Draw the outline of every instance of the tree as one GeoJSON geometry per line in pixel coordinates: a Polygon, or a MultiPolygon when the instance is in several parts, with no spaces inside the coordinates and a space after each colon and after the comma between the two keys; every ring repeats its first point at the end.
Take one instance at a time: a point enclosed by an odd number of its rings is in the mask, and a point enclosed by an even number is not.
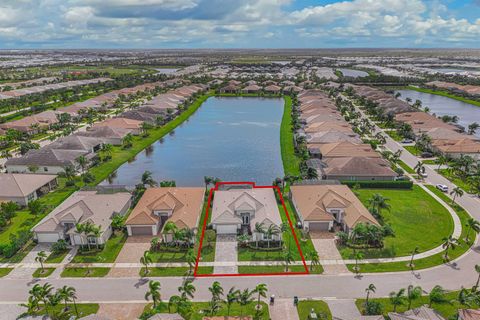
{"type": "Polygon", "coordinates": [[[293,256],[290,250],[288,250],[283,252],[283,260],[285,264],[285,270],[287,273],[289,269],[289,265],[293,260],[293,256]]]}
{"type": "Polygon", "coordinates": [[[239,290],[235,289],[235,287],[232,287],[227,294],[225,301],[225,303],[227,306],[227,317],[231,316],[230,315],[231,305],[232,307],[233,303],[237,302],[239,298],[240,292],[239,290]]]}
{"type": "Polygon", "coordinates": [[[450,301],[445,297],[446,292],[440,285],[436,285],[431,291],[429,294],[429,307],[431,307],[433,303],[440,304],[448,303],[450,301]]]}
{"type": "Polygon", "coordinates": [[[423,174],[425,173],[425,167],[423,163],[424,162],[419,161],[415,167],[414,166],[414,171],[418,174],[420,178],[423,178],[423,174]]]}
{"type": "Polygon", "coordinates": [[[409,264],[410,268],[414,269],[413,268],[414,264],[413,265],[414,256],[419,253],[419,248],[417,245],[412,252],[411,255],[410,263],[409,264]]]}
{"type": "Polygon", "coordinates": [[[76,159],[76,161],[80,167],[82,173],[85,172],[86,169],[88,165],[88,161],[86,157],[82,155],[76,159]]]}
{"type": "Polygon", "coordinates": [[[455,204],[456,197],[462,197],[464,195],[464,191],[460,188],[458,186],[454,188],[450,193],[450,195],[454,196],[452,198],[452,205],[455,204]]]}
{"type": "Polygon", "coordinates": [[[312,250],[308,253],[308,257],[310,260],[310,271],[313,271],[314,267],[319,266],[320,266],[320,261],[319,256],[316,250],[312,250]]]}
{"type": "Polygon", "coordinates": [[[480,125],[476,122],[474,122],[468,125],[468,131],[467,131],[469,135],[472,135],[476,133],[476,132],[480,127],[480,125]]]}
{"type": "Polygon", "coordinates": [[[146,251],[144,251],[143,255],[140,259],[140,263],[144,265],[145,269],[144,275],[148,274],[149,273],[148,266],[153,262],[151,256],[150,257],[150,253],[147,249],[146,251]]]}
{"type": "Polygon", "coordinates": [[[260,308],[260,299],[263,298],[261,297],[266,298],[266,294],[268,290],[266,284],[258,284],[255,289],[254,292],[258,294],[257,299],[257,310],[261,309],[260,308]]]}
{"type": "Polygon", "coordinates": [[[19,206],[16,202],[10,201],[8,202],[4,202],[0,204],[0,208],[3,218],[7,221],[8,225],[10,223],[12,218],[15,216],[16,212],[19,208],[19,206]]]}
{"type": "Polygon", "coordinates": [[[474,268],[478,275],[476,283],[474,287],[476,292],[478,288],[480,283],[480,265],[476,264],[474,268]]]}
{"type": "Polygon", "coordinates": [[[204,176],[205,192],[207,192],[208,188],[208,187],[213,181],[213,177],[208,176],[204,176]]]}
{"type": "Polygon", "coordinates": [[[367,295],[366,294],[366,299],[365,304],[368,304],[369,300],[370,293],[375,293],[376,289],[376,288],[374,284],[370,284],[365,290],[367,295]]]}
{"type": "Polygon", "coordinates": [[[78,310],[76,304],[76,290],[74,287],[64,286],[62,288],[57,290],[57,291],[60,296],[64,301],[66,309],[67,307],[68,302],[72,301],[74,305],[75,312],[78,318],[78,310]]]}
{"type": "Polygon", "coordinates": [[[476,220],[473,218],[468,218],[466,225],[467,229],[465,241],[466,243],[470,243],[469,242],[470,231],[472,230],[478,233],[479,231],[480,233],[480,222],[476,220]]]}
{"type": "Polygon", "coordinates": [[[389,211],[391,208],[390,204],[388,204],[388,198],[384,198],[381,194],[375,193],[368,201],[370,207],[373,213],[374,212],[381,216],[381,211],[385,209],[389,211]]]}
{"type": "Polygon", "coordinates": [[[151,280],[150,282],[149,280],[149,286],[148,290],[145,295],[145,300],[149,301],[150,296],[151,297],[153,302],[153,308],[155,309],[157,305],[157,303],[161,301],[161,296],[160,289],[161,287],[160,282],[151,280]]]}
{"type": "Polygon", "coordinates": [[[44,271],[44,266],[43,264],[47,258],[47,253],[46,255],[45,251],[40,251],[35,258],[35,262],[39,262],[41,266],[42,274],[44,271]]]}
{"type": "Polygon", "coordinates": [[[181,295],[181,298],[186,300],[189,298],[193,298],[195,293],[196,289],[191,280],[186,280],[178,289],[181,295]]]}
{"type": "Polygon", "coordinates": [[[211,287],[208,288],[211,294],[212,294],[212,298],[210,302],[210,310],[212,315],[213,315],[217,312],[220,307],[221,296],[223,296],[223,289],[218,281],[214,281],[216,282],[213,282],[211,287]]]}
{"type": "Polygon", "coordinates": [[[458,245],[458,241],[457,239],[452,237],[452,235],[448,236],[450,237],[445,237],[441,240],[443,241],[442,247],[445,250],[444,257],[445,260],[448,261],[448,253],[449,249],[455,250],[457,243],[458,245]]]}
{"type": "Polygon", "coordinates": [[[403,288],[398,291],[399,292],[392,291],[389,295],[390,303],[392,304],[393,308],[393,312],[396,312],[398,306],[404,305],[405,301],[405,289],[403,288]]]}
{"type": "Polygon", "coordinates": [[[238,302],[240,305],[241,309],[240,318],[243,318],[244,307],[250,303],[253,299],[252,295],[253,293],[253,291],[249,291],[249,289],[244,289],[244,290],[240,292],[238,298],[238,302]]]}
{"type": "Polygon", "coordinates": [[[192,274],[193,268],[195,266],[196,260],[196,256],[193,251],[192,249],[189,249],[187,253],[185,258],[187,263],[188,263],[189,267],[189,273],[192,274]]]}
{"type": "Polygon", "coordinates": [[[437,170],[440,170],[441,166],[447,164],[448,164],[448,158],[442,154],[438,156],[436,162],[437,160],[438,166],[437,170]]]}
{"type": "Polygon", "coordinates": [[[28,168],[29,172],[34,173],[35,173],[39,170],[39,166],[35,165],[29,165],[28,168]]]}
{"type": "Polygon", "coordinates": [[[406,309],[410,310],[411,309],[411,305],[413,301],[418,299],[421,297],[422,293],[422,289],[420,286],[416,286],[410,285],[407,287],[407,291],[406,295],[408,302],[408,308],[406,309]]]}
{"type": "Polygon", "coordinates": [[[359,273],[360,270],[359,265],[359,260],[362,260],[364,256],[362,252],[358,251],[356,251],[354,255],[355,261],[355,272],[358,273],[359,273]]]}
{"type": "Polygon", "coordinates": [[[31,214],[36,215],[43,213],[44,209],[45,211],[45,207],[38,198],[34,200],[29,202],[27,206],[31,214]]]}
{"type": "MultiPolygon", "coordinates": [[[[270,242],[273,237],[274,236],[279,234],[280,232],[280,230],[276,225],[272,224],[271,223],[265,232],[265,235],[267,239],[268,248],[270,248],[270,242]]],[[[290,251],[289,249],[288,251],[290,251]]]]}
{"type": "Polygon", "coordinates": [[[123,148],[127,149],[131,147],[132,147],[133,143],[133,135],[130,133],[126,134],[122,140],[122,144],[123,148]]]}
{"type": "Polygon", "coordinates": [[[154,180],[152,176],[152,172],[151,172],[147,170],[142,175],[141,181],[144,186],[147,185],[151,186],[149,187],[153,187],[159,184],[154,180]]]}
{"type": "MultiPolygon", "coordinates": [[[[256,224],[255,222],[255,227],[254,232],[259,234],[264,235],[266,231],[265,232],[265,227],[263,223],[261,223],[257,222],[256,224]]],[[[259,237],[259,235],[258,234],[255,238],[256,242],[256,247],[258,247],[259,237]]]]}
{"type": "Polygon", "coordinates": [[[119,231],[124,230],[125,226],[125,221],[123,216],[117,214],[112,217],[112,220],[111,225],[114,230],[118,230],[119,231]]]}

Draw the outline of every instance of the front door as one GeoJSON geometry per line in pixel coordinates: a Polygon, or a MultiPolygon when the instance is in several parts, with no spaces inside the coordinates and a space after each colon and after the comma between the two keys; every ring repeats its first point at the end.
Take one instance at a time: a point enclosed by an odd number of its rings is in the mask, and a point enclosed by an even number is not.
{"type": "Polygon", "coordinates": [[[249,225],[250,223],[250,215],[247,213],[243,213],[242,216],[242,224],[245,225],[249,225]]]}

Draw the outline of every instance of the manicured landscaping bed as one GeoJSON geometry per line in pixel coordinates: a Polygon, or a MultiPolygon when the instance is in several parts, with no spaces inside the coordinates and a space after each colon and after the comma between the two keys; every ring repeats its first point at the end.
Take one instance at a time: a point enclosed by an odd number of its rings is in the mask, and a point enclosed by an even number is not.
{"type": "MultiPolygon", "coordinates": [[[[436,310],[446,319],[451,319],[456,313],[458,309],[465,308],[469,308],[466,306],[462,306],[456,299],[458,296],[459,291],[454,291],[446,294],[445,296],[450,303],[446,303],[442,304],[434,303],[432,304],[432,308],[436,310]]],[[[391,303],[389,298],[370,298],[370,300],[378,302],[382,304],[384,310],[383,315],[387,315],[389,312],[393,312],[393,307],[391,303]]],[[[413,301],[411,308],[417,308],[423,305],[429,305],[429,300],[428,296],[421,296],[420,298],[413,301]]],[[[364,307],[365,299],[357,299],[356,304],[359,310],[362,312],[364,307]]],[[[398,306],[396,312],[401,313],[407,311],[408,303],[402,306],[398,306]]],[[[471,308],[479,308],[480,306],[476,304],[472,304],[471,308]]]]}
{"type": "Polygon", "coordinates": [[[110,270],[110,268],[104,267],[86,268],[88,267],[66,267],[61,274],[61,277],[103,277],[107,275],[110,270]]]}
{"type": "MultiPolygon", "coordinates": [[[[230,316],[253,316],[257,314],[256,308],[257,302],[255,301],[250,303],[243,307],[237,303],[233,303],[230,309],[230,316]]],[[[209,302],[192,302],[192,315],[187,319],[194,320],[202,320],[206,315],[204,311],[209,308],[209,302]]],[[[270,318],[268,306],[265,302],[261,302],[262,307],[259,314],[258,320],[269,320],[270,318]]],[[[172,306],[171,310],[168,309],[168,303],[162,302],[157,308],[158,313],[177,313],[175,306],[172,306]]],[[[215,316],[227,316],[227,308],[223,303],[221,307],[216,313],[215,316]]],[[[144,311],[149,311],[152,307],[152,303],[145,306],[144,311]]],[[[229,291],[226,287],[224,291],[229,291]]],[[[142,319],[146,319],[147,318],[139,317],[142,319]]]]}
{"type": "Polygon", "coordinates": [[[68,248],[67,250],[63,250],[58,252],[52,252],[47,258],[45,262],[46,263],[61,263],[64,259],[70,250],[68,248]]]}
{"type": "Polygon", "coordinates": [[[298,304],[297,309],[298,315],[300,320],[307,320],[312,309],[317,313],[321,313],[325,315],[326,315],[326,319],[331,320],[332,316],[329,308],[327,303],[323,301],[319,300],[301,300],[298,304]]]}
{"type": "Polygon", "coordinates": [[[0,278],[1,278],[9,274],[13,269],[14,268],[0,268],[0,278]]]}
{"type": "Polygon", "coordinates": [[[103,249],[97,249],[92,245],[91,250],[87,251],[83,251],[79,250],[73,259],[72,263],[113,263],[121,250],[127,238],[127,236],[123,233],[119,234],[112,234],[111,238],[107,241],[103,249]]]}
{"type": "MultiPolygon", "coordinates": [[[[391,209],[390,211],[385,210],[381,211],[384,218],[384,222],[390,224],[395,232],[395,237],[386,237],[383,249],[370,249],[362,250],[365,258],[393,257],[398,256],[408,256],[415,247],[419,248],[420,252],[426,251],[434,248],[442,244],[442,239],[449,236],[453,231],[453,220],[447,210],[432,197],[418,186],[414,185],[412,190],[364,189],[358,190],[359,198],[368,208],[368,201],[373,194],[377,193],[388,199],[391,209]]],[[[340,247],[340,251],[344,259],[351,259],[354,257],[352,248],[340,247]]]]}
{"type": "Polygon", "coordinates": [[[32,276],[35,278],[42,278],[47,277],[53,273],[55,269],[56,268],[45,268],[42,270],[41,268],[37,268],[39,269],[36,269],[32,276]]]}
{"type": "MultiPolygon", "coordinates": [[[[142,268],[139,273],[140,276],[151,277],[162,277],[177,276],[182,277],[186,275],[189,270],[189,267],[154,267],[149,269],[149,273],[145,276],[145,268],[142,268]]],[[[199,267],[197,271],[200,274],[213,274],[213,267],[199,267]]]]}

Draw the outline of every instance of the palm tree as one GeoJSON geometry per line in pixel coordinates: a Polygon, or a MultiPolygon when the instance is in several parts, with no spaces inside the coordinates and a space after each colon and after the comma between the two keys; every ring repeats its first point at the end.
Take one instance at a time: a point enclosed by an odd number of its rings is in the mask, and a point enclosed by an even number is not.
{"type": "Polygon", "coordinates": [[[414,263],[413,265],[414,256],[419,253],[419,248],[417,245],[412,252],[411,255],[411,257],[409,265],[412,269],[414,265],[414,263]]]}
{"type": "Polygon", "coordinates": [[[196,289],[191,280],[186,280],[178,289],[178,290],[181,294],[182,299],[188,300],[186,299],[190,298],[193,298],[195,293],[196,289]]]}
{"type": "Polygon", "coordinates": [[[44,208],[43,204],[42,203],[39,199],[35,199],[35,200],[28,202],[28,209],[29,209],[31,214],[36,215],[37,215],[43,212],[44,208]]]}
{"type": "MultiPolygon", "coordinates": [[[[165,225],[163,229],[163,231],[164,235],[169,234],[175,234],[178,230],[178,228],[173,221],[168,221],[165,225]]],[[[172,239],[173,241],[173,237],[172,235],[172,239]]]]}
{"type": "Polygon", "coordinates": [[[152,263],[152,259],[149,251],[147,250],[145,251],[144,251],[143,255],[140,259],[140,263],[144,265],[145,269],[144,275],[148,274],[149,273],[148,266],[152,263]]]}
{"type": "Polygon", "coordinates": [[[101,227],[99,226],[92,225],[91,228],[90,228],[87,236],[94,237],[97,250],[99,249],[99,239],[101,235],[101,227]]]}
{"type": "Polygon", "coordinates": [[[371,293],[375,293],[376,289],[375,285],[374,284],[370,284],[365,290],[367,294],[366,297],[365,305],[367,305],[369,301],[370,292],[371,293]]]}
{"type": "Polygon", "coordinates": [[[132,146],[133,142],[133,135],[130,133],[126,134],[122,140],[122,144],[125,149],[130,148],[132,146]]]}
{"type": "Polygon", "coordinates": [[[447,164],[448,162],[447,156],[446,158],[443,154],[442,154],[438,156],[437,159],[438,166],[437,170],[440,170],[441,166],[447,164]]]}
{"type": "Polygon", "coordinates": [[[293,260],[293,256],[290,250],[283,252],[283,260],[285,264],[285,271],[288,272],[289,266],[289,265],[293,260]]]}
{"type": "Polygon", "coordinates": [[[410,285],[407,288],[407,292],[406,296],[408,301],[408,310],[412,309],[411,308],[411,305],[413,301],[421,297],[422,292],[422,288],[420,286],[416,286],[410,285]]]}
{"type": "Polygon", "coordinates": [[[169,300],[168,305],[168,310],[170,314],[171,312],[171,307],[173,306],[177,306],[179,305],[181,300],[180,296],[176,295],[172,295],[169,300]]]}
{"type": "Polygon", "coordinates": [[[192,274],[193,268],[195,265],[196,261],[196,257],[192,249],[189,249],[187,253],[185,258],[187,263],[188,263],[189,267],[189,274],[192,274]]]}
{"type": "Polygon", "coordinates": [[[475,286],[474,285],[475,291],[477,290],[480,283],[480,265],[476,264],[474,268],[475,268],[475,270],[478,274],[477,280],[475,286]]]}
{"type": "Polygon", "coordinates": [[[217,300],[219,300],[223,294],[223,289],[218,281],[214,281],[216,282],[213,282],[211,287],[208,288],[211,293],[213,298],[217,300]]]}
{"type": "Polygon", "coordinates": [[[357,250],[354,254],[355,262],[355,271],[357,274],[360,270],[359,265],[359,260],[362,260],[364,256],[362,252],[358,251],[357,250]]]}
{"type": "Polygon", "coordinates": [[[205,192],[207,192],[208,188],[208,187],[213,181],[213,177],[208,176],[204,176],[205,192]]]}
{"type": "Polygon", "coordinates": [[[44,267],[43,263],[44,263],[47,257],[47,253],[46,255],[45,251],[40,251],[35,258],[35,262],[39,262],[41,264],[41,268],[42,274],[44,271],[44,267]]]}
{"type": "Polygon", "coordinates": [[[272,224],[271,223],[265,232],[265,237],[266,235],[267,239],[268,248],[270,248],[270,242],[274,235],[278,235],[280,232],[280,230],[276,225],[272,224]]]}
{"type": "Polygon", "coordinates": [[[235,289],[235,287],[232,287],[227,294],[226,298],[225,303],[227,306],[227,317],[231,316],[230,315],[230,311],[232,304],[238,301],[240,292],[239,290],[235,289]]]}
{"type": "Polygon", "coordinates": [[[425,167],[423,163],[424,162],[419,161],[414,168],[414,170],[420,178],[421,180],[423,177],[424,172],[425,174],[425,167]]]}
{"type": "Polygon", "coordinates": [[[450,193],[450,195],[454,196],[452,198],[452,205],[455,204],[456,197],[462,197],[464,195],[464,191],[460,188],[458,186],[454,188],[450,193]]]}
{"type": "Polygon", "coordinates": [[[384,197],[381,195],[377,193],[375,193],[368,201],[368,203],[373,212],[377,212],[380,216],[381,215],[381,211],[385,209],[385,210],[389,211],[391,208],[390,203],[389,205],[387,201],[390,199],[384,197]]]}
{"type": "Polygon", "coordinates": [[[63,287],[57,290],[57,292],[62,300],[64,300],[65,308],[66,310],[69,301],[72,301],[74,304],[75,311],[78,317],[78,311],[76,305],[75,298],[76,300],[76,292],[75,288],[67,286],[63,286],[63,287]]]}
{"type": "Polygon", "coordinates": [[[469,243],[469,239],[470,231],[472,230],[478,233],[479,231],[480,233],[480,222],[476,220],[473,218],[468,218],[466,225],[467,229],[465,241],[467,243],[469,243]]]}
{"type": "Polygon", "coordinates": [[[308,253],[308,257],[310,260],[310,271],[314,271],[313,270],[315,266],[320,266],[320,261],[319,256],[316,250],[312,250],[308,253]]]}
{"type": "Polygon", "coordinates": [[[476,122],[474,122],[468,125],[468,134],[471,135],[475,134],[476,132],[480,127],[480,125],[476,122]]]}
{"type": "Polygon", "coordinates": [[[76,161],[80,167],[82,173],[86,171],[85,170],[88,164],[88,161],[86,157],[82,155],[76,159],[76,161]]]}
{"type": "Polygon", "coordinates": [[[157,303],[161,301],[161,296],[160,289],[161,287],[160,282],[151,280],[150,282],[149,280],[149,286],[148,290],[145,295],[145,300],[149,301],[150,296],[151,297],[153,302],[153,309],[155,309],[157,305],[157,303]]]}
{"type": "Polygon", "coordinates": [[[458,302],[463,306],[471,307],[471,304],[479,300],[475,292],[471,291],[469,292],[467,289],[463,288],[462,288],[459,293],[457,299],[458,302]]]}
{"type": "MultiPolygon", "coordinates": [[[[258,221],[255,225],[255,227],[254,232],[260,234],[264,235],[266,231],[265,232],[265,227],[263,223],[258,223],[258,221]]],[[[255,238],[256,242],[256,247],[258,247],[259,237],[259,235],[258,234],[255,238]]]]}
{"type": "Polygon", "coordinates": [[[392,291],[389,295],[390,302],[393,306],[393,312],[396,312],[397,307],[403,305],[404,305],[405,299],[405,289],[403,288],[398,291],[399,292],[392,291]]]}
{"type": "Polygon", "coordinates": [[[253,293],[253,291],[249,291],[249,289],[245,289],[239,293],[238,300],[239,305],[240,303],[241,311],[240,318],[243,318],[243,315],[244,307],[250,303],[253,299],[252,295],[253,293]]]}
{"type": "Polygon", "coordinates": [[[266,294],[268,290],[266,284],[258,284],[255,289],[254,292],[258,294],[257,303],[257,310],[261,309],[260,308],[260,299],[263,298],[261,297],[266,298],[266,294]]]}
{"type": "Polygon", "coordinates": [[[452,237],[452,235],[448,236],[450,237],[445,237],[441,240],[443,241],[442,248],[446,249],[445,250],[444,258],[447,262],[448,260],[448,252],[450,248],[451,248],[453,251],[458,243],[458,241],[457,239],[452,237]]]}
{"type": "Polygon", "coordinates": [[[159,184],[154,180],[152,176],[152,172],[151,172],[147,170],[142,174],[141,181],[144,186],[147,185],[151,186],[149,187],[153,187],[159,184]]]}
{"type": "Polygon", "coordinates": [[[429,294],[429,307],[431,307],[433,303],[441,304],[449,302],[449,301],[445,296],[445,291],[440,285],[436,285],[431,291],[429,294]]]}

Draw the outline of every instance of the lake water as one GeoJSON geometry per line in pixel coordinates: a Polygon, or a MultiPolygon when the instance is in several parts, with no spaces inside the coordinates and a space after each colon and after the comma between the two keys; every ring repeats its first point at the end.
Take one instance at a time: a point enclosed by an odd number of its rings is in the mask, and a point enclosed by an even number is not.
{"type": "MultiPolygon", "coordinates": [[[[155,181],[170,180],[175,180],[178,186],[203,186],[204,176],[214,176],[226,181],[254,181],[258,184],[265,184],[270,185],[276,177],[283,177],[283,167],[280,148],[280,126],[283,113],[283,98],[229,97],[211,97],[185,122],[172,133],[164,137],[162,141],[153,144],[151,148],[139,154],[133,162],[124,164],[117,170],[116,175],[110,182],[116,184],[132,186],[140,182],[142,173],[147,170],[152,171],[155,181]]],[[[103,184],[109,184],[106,180],[103,184]]]]}
{"type": "Polygon", "coordinates": [[[158,68],[154,69],[157,70],[159,74],[170,74],[174,73],[178,70],[180,69],[177,68],[158,68]]]}
{"type": "MultiPolygon", "coordinates": [[[[428,93],[425,93],[412,90],[398,90],[394,92],[400,92],[401,94],[400,99],[404,100],[408,97],[411,98],[413,103],[416,99],[422,101],[422,107],[430,107],[430,113],[434,113],[438,116],[449,115],[455,115],[459,117],[458,123],[467,129],[468,125],[473,122],[477,122],[480,123],[480,107],[476,106],[446,97],[441,96],[428,93]]],[[[480,136],[480,132],[477,132],[476,136],[480,136]]]]}
{"type": "Polygon", "coordinates": [[[342,68],[337,68],[343,75],[345,77],[350,77],[355,78],[360,77],[364,77],[368,76],[368,73],[364,71],[352,69],[342,68]]]}

